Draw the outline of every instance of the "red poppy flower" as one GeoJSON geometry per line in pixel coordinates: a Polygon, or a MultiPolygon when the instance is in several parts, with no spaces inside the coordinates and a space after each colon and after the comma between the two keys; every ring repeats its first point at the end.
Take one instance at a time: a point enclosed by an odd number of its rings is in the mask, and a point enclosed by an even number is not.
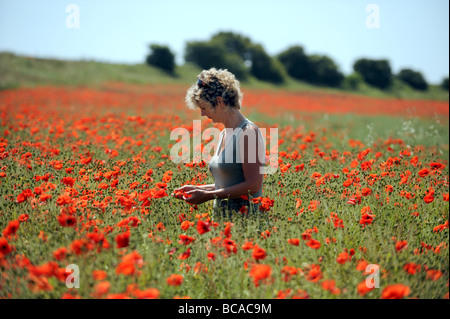
{"type": "Polygon", "coordinates": [[[305,278],[309,281],[314,282],[318,282],[321,278],[322,280],[323,275],[322,273],[319,265],[315,265],[313,264],[308,271],[305,276],[305,278]]]}
{"type": "Polygon", "coordinates": [[[388,286],[384,288],[381,295],[381,299],[401,299],[404,297],[408,296],[410,293],[410,289],[408,286],[400,284],[394,284],[388,286]]]}
{"type": "Polygon", "coordinates": [[[267,254],[266,250],[256,245],[253,247],[252,258],[255,260],[262,260],[266,258],[267,254]]]}
{"type": "Polygon", "coordinates": [[[7,237],[16,234],[17,230],[18,230],[20,225],[19,220],[12,220],[14,221],[10,221],[7,226],[3,231],[2,233],[4,237],[7,237]]]}
{"type": "Polygon", "coordinates": [[[168,285],[173,286],[178,286],[182,284],[183,280],[183,275],[173,274],[169,276],[166,281],[168,285]]]}
{"type": "Polygon", "coordinates": [[[200,235],[202,235],[210,231],[210,226],[211,226],[209,222],[205,222],[201,220],[199,220],[197,224],[197,230],[200,235]]]}
{"type": "Polygon", "coordinates": [[[321,247],[321,243],[318,241],[314,239],[310,239],[306,244],[308,246],[313,249],[317,249],[321,247]]]}
{"type": "Polygon", "coordinates": [[[351,257],[347,252],[344,252],[340,253],[336,260],[339,264],[344,264],[351,259],[351,257]]]}
{"type": "Polygon", "coordinates": [[[121,248],[128,247],[130,238],[130,233],[128,232],[123,232],[125,233],[118,234],[116,237],[117,248],[121,248]]]}
{"type": "Polygon", "coordinates": [[[258,287],[261,281],[265,281],[271,277],[272,271],[271,267],[269,265],[257,264],[253,264],[250,271],[249,276],[253,278],[253,280],[255,287],[258,287]]]}
{"type": "Polygon", "coordinates": [[[62,213],[63,214],[58,215],[57,219],[58,219],[59,224],[64,227],[73,227],[75,226],[77,222],[76,217],[68,214],[62,213]]]}
{"type": "Polygon", "coordinates": [[[405,240],[401,241],[397,241],[395,245],[395,248],[397,252],[401,252],[400,251],[407,248],[407,246],[408,242],[405,240]]]}
{"type": "Polygon", "coordinates": [[[5,256],[11,253],[12,249],[7,240],[5,239],[7,238],[0,238],[0,254],[5,256]]]}
{"type": "Polygon", "coordinates": [[[190,257],[191,253],[191,249],[189,248],[188,247],[187,251],[186,251],[182,253],[178,256],[178,259],[184,260],[190,257]]]}
{"type": "Polygon", "coordinates": [[[369,188],[363,188],[361,191],[361,195],[363,196],[367,196],[371,194],[372,192],[373,191],[369,188]]]}
{"type": "Polygon", "coordinates": [[[196,238],[185,235],[181,234],[180,236],[179,234],[180,241],[179,239],[179,243],[187,246],[188,245],[195,241],[195,239],[196,238]]]}

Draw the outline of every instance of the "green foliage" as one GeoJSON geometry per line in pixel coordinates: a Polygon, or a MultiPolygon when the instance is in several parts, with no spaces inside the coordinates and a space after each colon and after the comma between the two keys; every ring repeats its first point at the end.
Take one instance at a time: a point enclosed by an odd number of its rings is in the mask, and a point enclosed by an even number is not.
{"type": "Polygon", "coordinates": [[[441,84],[441,88],[447,91],[449,91],[449,78],[447,77],[448,78],[444,78],[441,84]]]}
{"type": "Polygon", "coordinates": [[[411,87],[415,89],[424,91],[428,89],[428,84],[421,73],[413,70],[411,69],[402,69],[397,76],[400,80],[406,83],[411,87]]]}
{"type": "Polygon", "coordinates": [[[366,83],[381,89],[386,89],[390,87],[392,83],[392,77],[393,79],[391,68],[388,60],[372,60],[363,58],[356,61],[353,67],[354,71],[359,72],[363,77],[366,83]]]}
{"type": "Polygon", "coordinates": [[[207,41],[202,41],[188,42],[186,46],[185,56],[185,60],[196,64],[204,69],[208,69],[212,67],[221,68],[225,68],[236,75],[241,80],[247,80],[249,73],[261,81],[270,82],[276,84],[280,84],[284,82],[283,66],[278,63],[271,57],[267,54],[261,45],[252,43],[249,38],[241,35],[230,32],[220,32],[212,36],[211,40],[207,41]]]}
{"type": "Polygon", "coordinates": [[[247,71],[243,61],[236,52],[227,53],[224,45],[217,41],[212,42],[212,41],[205,42],[201,41],[196,41],[192,42],[188,42],[186,46],[185,57],[185,61],[193,63],[204,69],[209,69],[213,67],[227,69],[234,74],[238,79],[243,80],[247,77],[247,71]]]}
{"type": "Polygon", "coordinates": [[[242,35],[231,32],[220,32],[212,36],[211,41],[213,43],[217,43],[225,47],[226,52],[229,54],[236,54],[244,61],[250,61],[251,58],[250,49],[252,47],[252,43],[250,39],[242,35]]]}
{"type": "Polygon", "coordinates": [[[353,72],[353,73],[345,77],[343,81],[342,86],[344,89],[353,90],[358,90],[364,82],[364,78],[357,72],[353,72]]]}
{"type": "Polygon", "coordinates": [[[270,82],[276,84],[280,84],[284,82],[283,70],[281,64],[277,64],[275,59],[271,58],[265,51],[261,45],[254,45],[251,49],[251,65],[250,70],[252,75],[253,75],[258,79],[264,81],[270,82]]]}
{"type": "Polygon", "coordinates": [[[163,46],[155,44],[150,45],[151,53],[147,56],[146,60],[147,64],[154,66],[163,70],[170,74],[173,74],[175,69],[175,56],[167,46],[163,46]]]}
{"type": "Polygon", "coordinates": [[[309,76],[311,72],[311,68],[310,61],[304,51],[303,47],[299,46],[293,46],[282,52],[278,56],[278,58],[285,68],[288,74],[292,77],[299,80],[308,80],[309,76]]]}
{"type": "Polygon", "coordinates": [[[308,77],[310,82],[314,84],[323,85],[334,87],[339,87],[344,79],[344,75],[338,70],[338,68],[332,59],[326,56],[320,55],[313,55],[308,57],[309,62],[311,70],[310,76],[308,77]]]}
{"type": "Polygon", "coordinates": [[[305,54],[303,47],[299,46],[292,46],[278,55],[278,59],[283,65],[290,76],[296,79],[305,81],[315,85],[323,85],[333,87],[339,87],[344,79],[344,75],[339,70],[337,66],[332,59],[326,56],[314,55],[309,56],[305,54]]]}

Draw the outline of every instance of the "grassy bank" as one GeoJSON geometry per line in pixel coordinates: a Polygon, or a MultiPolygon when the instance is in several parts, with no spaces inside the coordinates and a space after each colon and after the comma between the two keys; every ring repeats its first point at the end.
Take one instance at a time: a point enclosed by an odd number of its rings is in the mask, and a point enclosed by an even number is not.
{"type": "MultiPolygon", "coordinates": [[[[171,76],[156,68],[143,64],[114,64],[88,60],[72,61],[28,57],[16,55],[11,53],[3,52],[0,56],[0,89],[8,89],[22,87],[31,87],[44,85],[83,86],[95,87],[107,82],[120,82],[138,84],[190,84],[201,71],[196,65],[186,64],[176,67],[176,76],[171,76]]],[[[273,90],[284,89],[290,91],[309,91],[329,93],[349,93],[381,98],[397,98],[406,99],[449,100],[449,92],[441,89],[438,85],[430,85],[429,90],[425,92],[416,91],[395,79],[393,87],[390,91],[383,91],[364,84],[360,86],[358,90],[351,90],[335,89],[315,86],[289,78],[283,86],[279,86],[258,80],[252,76],[247,82],[242,83],[243,87],[256,89],[273,90]]]]}

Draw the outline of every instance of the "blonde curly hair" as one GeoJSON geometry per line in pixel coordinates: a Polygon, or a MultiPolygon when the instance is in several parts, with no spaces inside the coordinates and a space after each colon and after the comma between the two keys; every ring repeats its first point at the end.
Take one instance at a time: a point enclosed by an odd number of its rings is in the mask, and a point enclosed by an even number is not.
{"type": "Polygon", "coordinates": [[[217,104],[217,97],[221,96],[228,110],[235,108],[240,109],[243,96],[243,94],[240,89],[240,83],[233,74],[226,69],[222,69],[210,68],[212,69],[202,71],[198,76],[198,81],[188,89],[185,100],[187,105],[190,109],[194,109],[199,106],[199,102],[202,100],[209,103],[214,108],[217,104]]]}

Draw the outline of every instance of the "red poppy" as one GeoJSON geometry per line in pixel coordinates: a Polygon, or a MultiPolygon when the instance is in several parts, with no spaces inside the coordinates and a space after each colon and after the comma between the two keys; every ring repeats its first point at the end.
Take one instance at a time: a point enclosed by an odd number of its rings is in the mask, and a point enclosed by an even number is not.
{"type": "Polygon", "coordinates": [[[403,269],[408,273],[412,275],[416,274],[421,269],[421,265],[413,263],[408,263],[404,265],[403,269]]]}
{"type": "Polygon", "coordinates": [[[410,293],[410,289],[408,286],[401,284],[394,284],[388,286],[384,288],[381,295],[381,299],[401,299],[404,297],[408,296],[410,293]]]}
{"type": "Polygon", "coordinates": [[[213,253],[211,252],[207,254],[207,257],[209,261],[214,261],[216,259],[216,255],[213,253]]]}
{"type": "Polygon", "coordinates": [[[18,219],[20,223],[26,222],[29,218],[29,215],[27,214],[21,214],[18,219]]]}
{"type": "Polygon", "coordinates": [[[397,252],[401,252],[400,251],[407,248],[407,246],[408,242],[405,240],[401,241],[397,241],[395,245],[395,248],[397,252]]]}
{"type": "Polygon", "coordinates": [[[363,213],[359,222],[364,228],[367,225],[371,224],[373,222],[375,215],[367,214],[369,213],[363,213]]]}
{"type": "Polygon", "coordinates": [[[183,275],[173,274],[169,276],[166,281],[167,281],[167,284],[171,286],[178,286],[182,284],[183,280],[183,275]]]}
{"type": "Polygon", "coordinates": [[[67,253],[67,249],[65,247],[61,247],[61,248],[56,249],[53,253],[54,258],[58,260],[63,260],[65,257],[67,253]]]}
{"type": "Polygon", "coordinates": [[[438,270],[437,270],[429,269],[431,270],[427,270],[426,280],[427,279],[431,279],[432,281],[436,281],[443,276],[443,275],[442,271],[438,270]]]}
{"type": "Polygon", "coordinates": [[[209,222],[205,222],[201,220],[198,220],[197,226],[197,230],[200,235],[202,235],[210,231],[210,226],[211,226],[209,222]]]}
{"type": "Polygon", "coordinates": [[[75,226],[77,222],[76,217],[68,214],[63,213],[59,215],[58,214],[57,218],[60,225],[64,227],[73,227],[75,226]]]}
{"type": "Polygon", "coordinates": [[[302,235],[302,240],[307,241],[305,240],[310,240],[311,238],[311,234],[308,232],[304,232],[302,235]]]}
{"type": "Polygon", "coordinates": [[[255,287],[258,287],[261,281],[267,281],[270,277],[272,273],[272,269],[269,265],[257,264],[253,264],[250,271],[249,276],[253,278],[253,280],[255,287]]]}
{"type": "Polygon", "coordinates": [[[10,221],[7,226],[3,231],[2,233],[4,237],[7,237],[16,234],[16,233],[18,230],[20,225],[19,220],[12,220],[14,221],[10,221]]]}
{"type": "Polygon", "coordinates": [[[150,288],[143,290],[137,289],[133,290],[132,294],[133,294],[139,299],[158,299],[160,295],[160,293],[158,289],[154,288],[150,288]]]}
{"type": "Polygon", "coordinates": [[[361,195],[363,196],[367,196],[371,194],[372,192],[373,191],[369,188],[363,188],[361,191],[361,195]]]}
{"type": "Polygon", "coordinates": [[[67,185],[71,187],[73,187],[74,184],[76,180],[72,177],[64,177],[62,180],[63,184],[67,185]]]}
{"type": "Polygon", "coordinates": [[[117,248],[121,248],[128,247],[130,238],[130,233],[128,232],[123,232],[125,233],[118,234],[116,237],[117,248]]]}
{"type": "Polygon", "coordinates": [[[341,290],[335,286],[335,281],[332,279],[328,280],[326,280],[322,281],[321,285],[323,289],[328,291],[335,295],[339,295],[341,292],[341,290]]]}
{"type": "Polygon", "coordinates": [[[191,249],[189,248],[188,247],[187,251],[186,251],[182,253],[178,256],[178,259],[184,260],[189,258],[191,254],[191,249]]]}
{"type": "Polygon", "coordinates": [[[313,249],[317,249],[321,247],[321,243],[317,240],[313,239],[311,239],[306,243],[307,245],[308,246],[313,249]]]}
{"type": "Polygon", "coordinates": [[[194,225],[194,223],[186,220],[182,222],[181,225],[181,229],[185,231],[187,230],[194,225]]]}
{"type": "Polygon", "coordinates": [[[195,238],[193,237],[188,236],[183,234],[181,234],[180,236],[179,234],[180,241],[179,239],[179,243],[187,246],[188,245],[195,241],[195,238]]]}
{"type": "Polygon", "coordinates": [[[423,177],[427,176],[430,172],[427,168],[424,168],[418,172],[419,176],[423,178],[423,177]]]}
{"type": "Polygon", "coordinates": [[[340,253],[336,260],[339,264],[344,264],[351,259],[351,257],[347,252],[344,252],[340,253]]]}
{"type": "Polygon", "coordinates": [[[429,194],[424,197],[424,202],[428,204],[434,201],[434,196],[431,194],[429,194]]]}
{"type": "Polygon", "coordinates": [[[266,258],[267,254],[266,250],[256,245],[253,247],[252,258],[255,260],[262,260],[266,258]]]}
{"type": "Polygon", "coordinates": [[[102,280],[106,279],[107,275],[106,271],[102,270],[93,270],[92,272],[92,276],[94,280],[98,281],[102,281],[102,280]]]}
{"type": "Polygon", "coordinates": [[[374,289],[374,287],[370,288],[367,285],[366,280],[365,280],[361,282],[357,285],[357,291],[359,295],[363,296],[369,292],[374,289]]]}
{"type": "Polygon", "coordinates": [[[323,275],[321,271],[320,266],[318,265],[313,264],[308,271],[305,276],[305,278],[309,281],[314,282],[318,282],[321,278],[322,280],[323,275]]]}
{"type": "Polygon", "coordinates": [[[7,238],[0,238],[0,254],[5,256],[11,253],[12,249],[7,240],[5,239],[7,238]]]}

